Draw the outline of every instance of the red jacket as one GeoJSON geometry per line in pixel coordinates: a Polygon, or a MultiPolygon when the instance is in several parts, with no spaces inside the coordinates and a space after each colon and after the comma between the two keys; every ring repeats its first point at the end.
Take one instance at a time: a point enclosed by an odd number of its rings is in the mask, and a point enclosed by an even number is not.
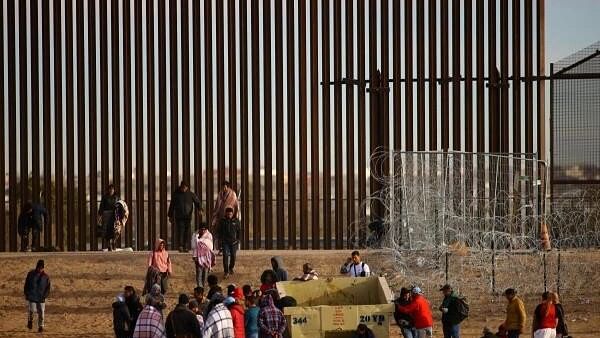
{"type": "Polygon", "coordinates": [[[421,329],[431,327],[433,326],[433,319],[429,302],[421,295],[412,295],[412,301],[408,304],[403,306],[397,305],[399,312],[409,315],[412,319],[414,327],[417,329],[421,329]]]}
{"type": "Polygon", "coordinates": [[[234,328],[235,338],[245,338],[245,310],[240,304],[235,304],[229,307],[232,318],[234,328]]]}

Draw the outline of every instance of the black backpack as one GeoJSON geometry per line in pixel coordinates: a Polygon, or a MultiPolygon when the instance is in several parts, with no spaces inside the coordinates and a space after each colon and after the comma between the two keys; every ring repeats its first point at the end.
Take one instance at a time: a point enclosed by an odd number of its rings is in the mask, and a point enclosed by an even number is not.
{"type": "Polygon", "coordinates": [[[464,321],[469,315],[469,306],[466,300],[466,298],[457,298],[456,302],[456,306],[458,315],[458,318],[460,322],[464,321]]]}

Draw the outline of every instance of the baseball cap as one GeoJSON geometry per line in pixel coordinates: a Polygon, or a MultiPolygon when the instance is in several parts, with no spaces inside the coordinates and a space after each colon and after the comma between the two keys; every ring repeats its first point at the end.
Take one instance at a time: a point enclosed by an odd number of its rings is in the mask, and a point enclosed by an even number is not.
{"type": "Polygon", "coordinates": [[[423,293],[420,287],[416,286],[414,287],[413,287],[411,292],[414,294],[421,294],[423,293]]]}

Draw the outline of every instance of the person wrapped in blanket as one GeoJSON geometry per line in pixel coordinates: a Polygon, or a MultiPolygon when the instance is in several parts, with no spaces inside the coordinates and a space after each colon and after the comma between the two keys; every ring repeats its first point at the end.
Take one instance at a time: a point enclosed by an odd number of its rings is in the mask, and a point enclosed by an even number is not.
{"type": "Polygon", "coordinates": [[[119,240],[122,232],[125,226],[129,216],[129,210],[127,204],[122,200],[118,200],[115,205],[114,216],[113,231],[112,235],[107,239],[109,243],[109,249],[114,251],[116,244],[119,240]]]}
{"type": "Polygon", "coordinates": [[[195,264],[196,278],[196,287],[204,287],[208,275],[216,263],[216,258],[214,252],[213,237],[206,224],[202,222],[197,232],[194,233],[191,240],[192,257],[195,264]]]}
{"type": "Polygon", "coordinates": [[[101,201],[99,205],[97,214],[98,218],[98,228],[97,232],[103,239],[103,248],[107,247],[109,250],[113,250],[115,231],[114,225],[115,221],[115,208],[119,199],[114,184],[108,185],[106,193],[102,197],[101,201]]]}

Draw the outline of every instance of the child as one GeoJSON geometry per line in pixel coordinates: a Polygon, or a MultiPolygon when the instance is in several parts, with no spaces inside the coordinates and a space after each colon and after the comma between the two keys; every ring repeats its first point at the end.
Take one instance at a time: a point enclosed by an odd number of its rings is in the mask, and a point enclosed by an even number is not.
{"type": "Polygon", "coordinates": [[[276,288],[277,277],[275,272],[272,270],[265,270],[262,274],[260,279],[262,284],[260,288],[260,291],[264,294],[265,294],[272,290],[275,290],[276,288]]]}
{"type": "Polygon", "coordinates": [[[259,331],[258,326],[258,317],[260,309],[257,305],[257,299],[254,295],[250,295],[246,297],[245,306],[246,304],[245,319],[245,328],[246,338],[258,338],[259,331]]]}
{"type": "Polygon", "coordinates": [[[212,274],[207,277],[207,281],[209,288],[209,290],[207,295],[207,299],[210,300],[211,300],[213,295],[217,292],[216,289],[219,285],[218,284],[218,278],[216,275],[212,274]]]}
{"type": "Polygon", "coordinates": [[[188,304],[188,309],[195,314],[198,321],[201,329],[202,329],[204,325],[204,321],[200,307],[198,302],[196,299],[192,299],[188,304]]]}

